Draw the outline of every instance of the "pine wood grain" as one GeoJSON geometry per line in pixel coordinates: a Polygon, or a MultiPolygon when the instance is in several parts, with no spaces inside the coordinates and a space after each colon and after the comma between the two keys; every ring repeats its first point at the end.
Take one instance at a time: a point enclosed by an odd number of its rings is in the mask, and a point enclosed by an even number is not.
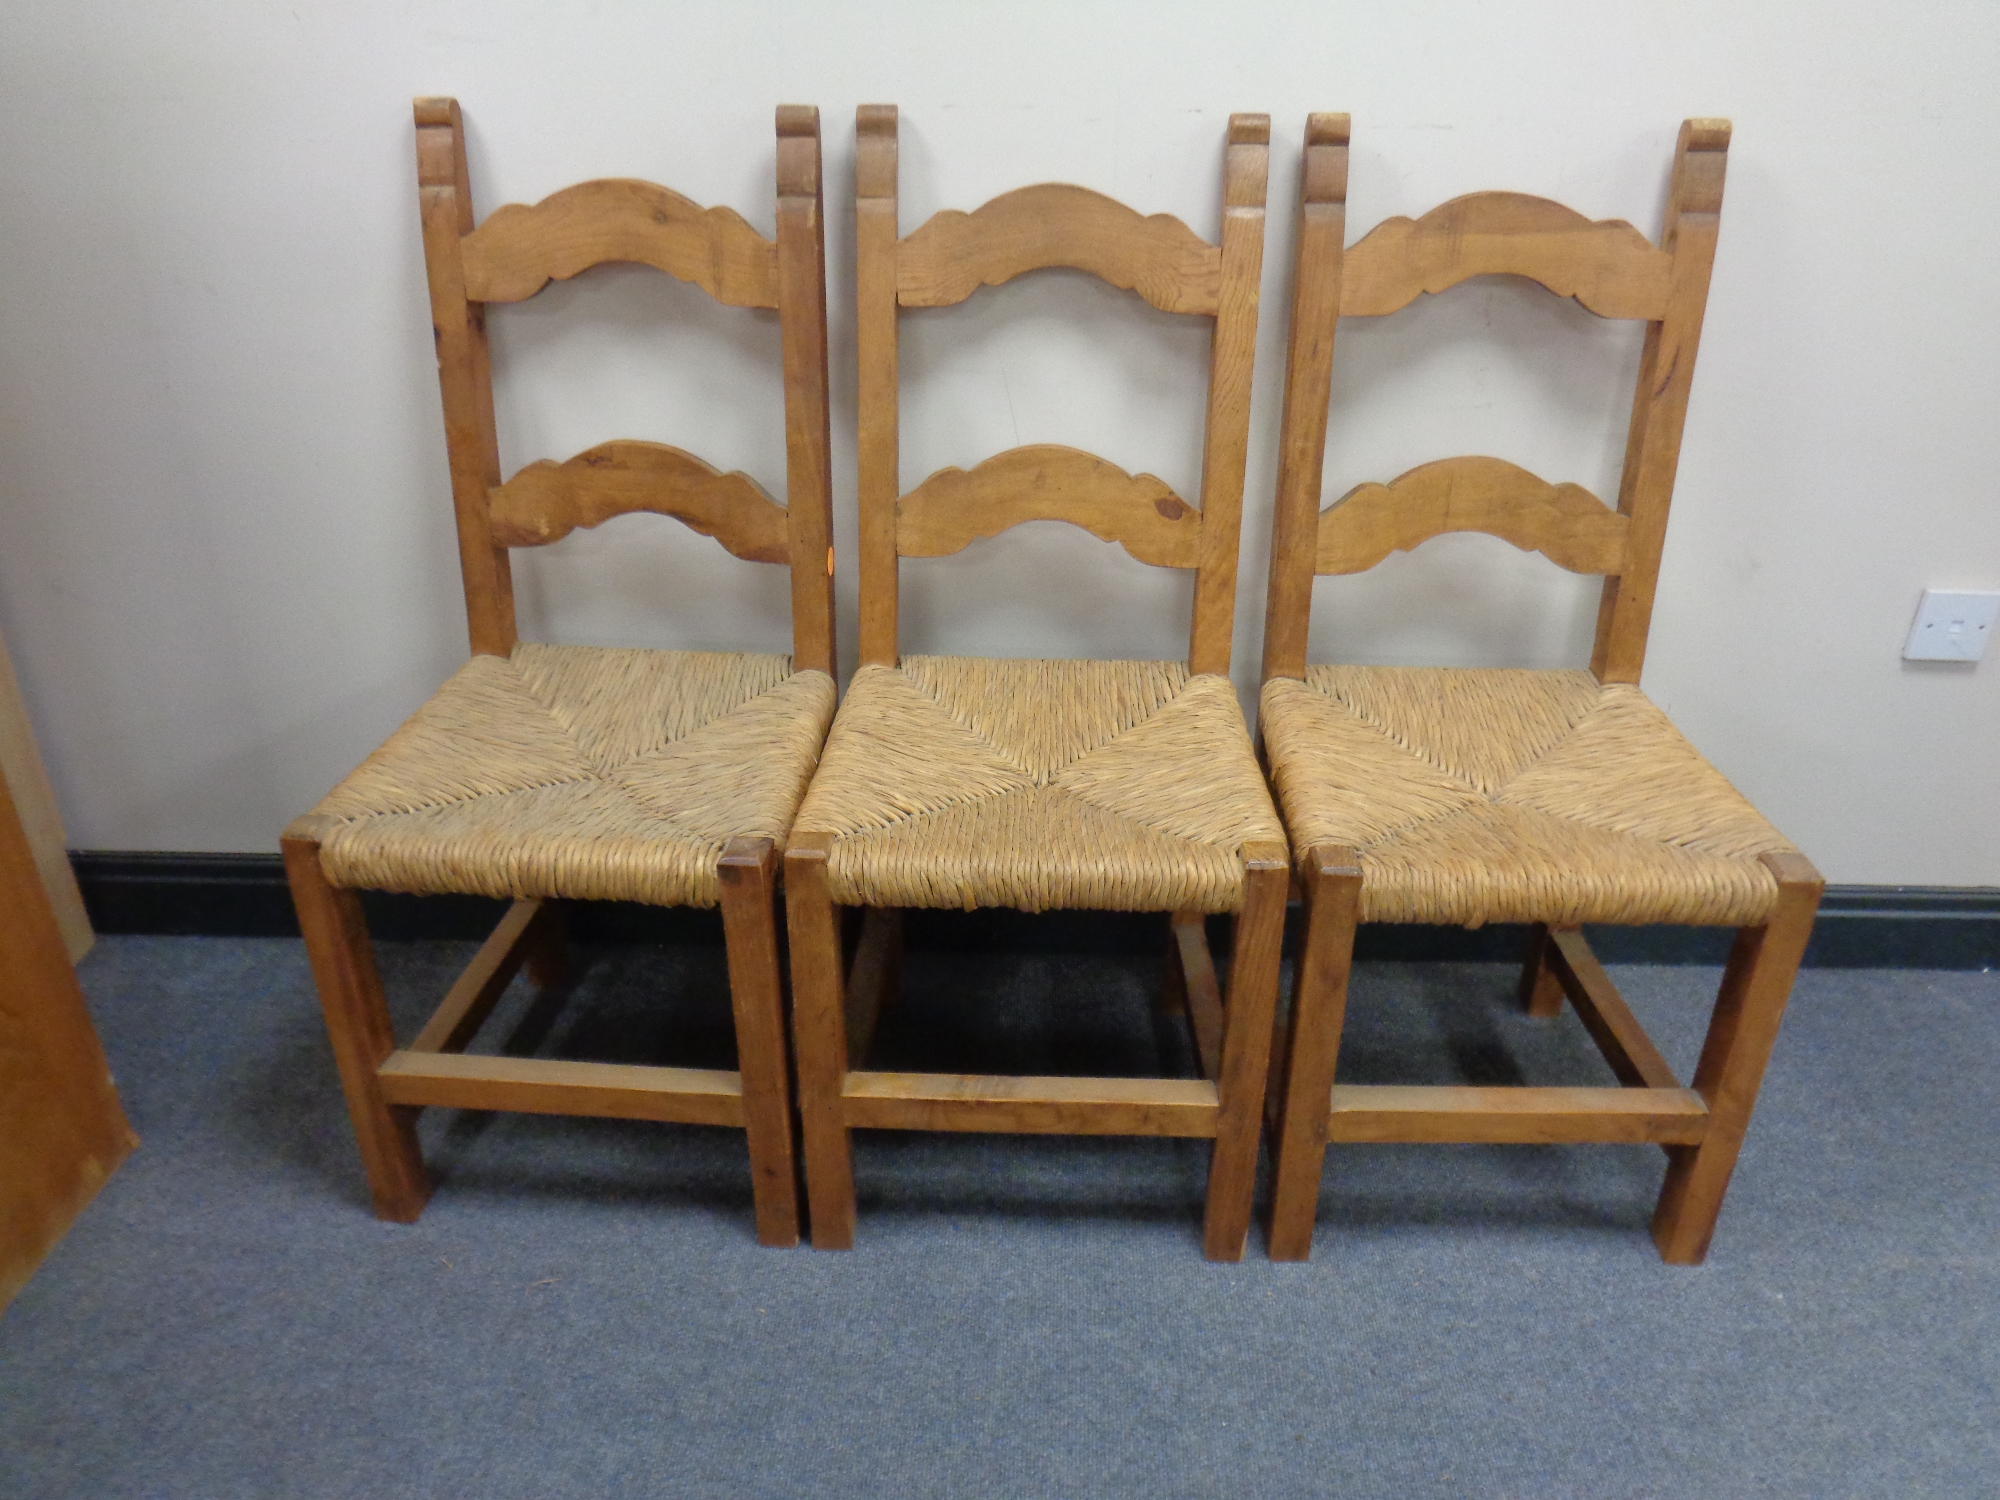
{"type": "Polygon", "coordinates": [[[701,534],[716,538],[732,555],[749,560],[784,564],[790,560],[787,513],[749,476],[739,471],[724,473],[677,447],[636,440],[618,440],[597,445],[561,463],[543,459],[530,464],[490,492],[493,537],[503,546],[538,546],[556,542],[577,529],[594,527],[617,515],[648,512],[674,517],[701,534]]]}
{"type": "Polygon", "coordinates": [[[342,1086],[377,1216],[395,1222],[415,1222],[432,1192],[414,1130],[417,1111],[387,1098],[377,1070],[395,1049],[393,1031],[357,893],[330,885],[322,872],[317,841],[287,837],[281,841],[286,870],[342,1086]]]}
{"type": "Polygon", "coordinates": [[[517,640],[510,560],[506,549],[495,541],[490,530],[489,492],[501,483],[484,306],[468,299],[461,247],[474,222],[460,111],[455,99],[418,99],[414,104],[422,232],[471,650],[475,654],[508,655],[517,640]]]}
{"type": "Polygon", "coordinates": [[[1340,308],[1348,317],[1392,314],[1423,294],[1441,292],[1471,277],[1492,274],[1523,275],[1605,317],[1657,320],[1666,307],[1672,275],[1671,259],[1625,220],[1593,222],[1558,202],[1513,192],[1479,192],[1448,201],[1415,220],[1400,216],[1383,222],[1347,251],[1340,308]]]}
{"type": "Polygon", "coordinates": [[[998,286],[1030,270],[1062,266],[1085,271],[1122,290],[1132,290],[1163,312],[1214,315],[1220,304],[1223,254],[1169,214],[1143,215],[1114,199],[1080,186],[1048,183],[1003,193],[970,213],[946,209],[925,222],[898,246],[896,288],[902,307],[940,307],[962,302],[982,286],[998,286]]]}
{"type": "Polygon", "coordinates": [[[725,305],[758,308],[777,307],[777,246],[762,237],[733,209],[719,206],[706,209],[670,189],[648,182],[623,179],[600,179],[569,186],[532,205],[503,205],[462,240],[466,294],[475,302],[508,303],[531,298],[551,280],[567,280],[596,265],[619,262],[645,264],[700,287],[725,305]]]}
{"type": "Polygon", "coordinates": [[[855,1230],[855,1206],[850,1143],[842,1093],[847,1070],[846,1001],[839,922],[825,883],[825,864],[832,837],[822,832],[795,829],[785,853],[785,889],[792,976],[794,1049],[798,1068],[798,1095],[811,1240],[816,1249],[851,1249],[855,1230]]]}
{"type": "Polygon", "coordinates": [[[820,127],[817,107],[783,104],[777,108],[777,290],[780,315],[787,438],[787,520],[795,667],[838,675],[835,595],[835,563],[831,513],[831,463],[824,221],[820,127]]]}
{"type": "Polygon", "coordinates": [[[740,1127],[744,1123],[739,1077],[734,1071],[656,1067],[519,1057],[395,1051],[382,1062],[378,1084],[388,1103],[406,1109],[429,1106],[740,1127]]]}
{"type": "Polygon", "coordinates": [[[1333,353],[1339,316],[1343,270],[1350,120],[1346,114],[1320,113],[1309,116],[1302,155],[1299,206],[1295,232],[1286,375],[1280,433],[1279,471],[1267,589],[1263,677],[1304,677],[1317,543],[1333,353]]]}
{"type": "Polygon", "coordinates": [[[1329,1140],[1340,1142],[1474,1143],[1552,1144],[1557,1143],[1688,1143],[1701,1141],[1710,1129],[1709,1111],[1698,1094],[1690,1090],[1569,1087],[1334,1085],[1328,1129],[1329,1140]]]}
{"type": "Polygon", "coordinates": [[[1201,482],[1201,551],[1190,634],[1189,672],[1228,674],[1233,645],[1242,500],[1246,470],[1252,381],[1261,280],[1269,154],[1269,116],[1259,114],[1231,115],[1224,165],[1221,278],[1211,350],[1201,482]]]}
{"type": "Polygon", "coordinates": [[[1362,878],[1357,854],[1343,846],[1317,846],[1301,859],[1307,926],[1294,974],[1293,996],[1286,1025],[1284,1066],[1277,1072],[1281,1094],[1273,1136],[1272,1192],[1268,1248],[1271,1259],[1301,1261],[1309,1256],[1326,1152],[1328,1113],[1343,1026],[1362,878]]]}
{"type": "Polygon", "coordinates": [[[1760,856],[1779,882],[1778,904],[1764,927],[1742,929],[1737,935],[1693,1079],[1693,1090],[1705,1102],[1714,1123],[1698,1149],[1670,1153],[1668,1171],[1652,1221],[1652,1234],[1664,1260],[1678,1264],[1697,1264],[1705,1258],[1754,1108],[1824,888],[1823,877],[1802,854],[1788,853],[1760,856]]]}
{"type": "Polygon", "coordinates": [[[856,115],[856,342],[858,366],[858,487],[860,571],[860,662],[894,667],[898,659],[899,588],[897,538],[897,505],[900,494],[899,439],[899,352],[897,323],[898,193],[898,114],[894,105],[862,105],[856,115]]]}
{"type": "Polygon", "coordinates": [[[79,961],[94,943],[94,934],[69,857],[67,841],[55,796],[4,640],[0,640],[0,775],[9,790],[71,962],[79,961]]]}
{"type": "Polygon", "coordinates": [[[842,1116],[850,1127],[1043,1134],[1206,1137],[1214,1135],[1218,1109],[1215,1085],[1197,1080],[1177,1080],[855,1072],[849,1074],[842,1092],[842,1116]]]}
{"type": "Polygon", "coordinates": [[[730,989],[738,1055],[741,1122],[746,1131],[752,1176],[754,1213],[759,1244],[782,1248],[796,1245],[801,1237],[781,962],[775,911],[777,855],[772,838],[730,839],[718,861],[730,989]]]}
{"type": "Polygon", "coordinates": [[[1354,488],[1320,515],[1314,568],[1319,575],[1364,572],[1395,551],[1409,551],[1436,536],[1452,532],[1481,532],[1498,537],[1523,550],[1537,551],[1572,573],[1616,574],[1624,568],[1629,520],[1575,483],[1552,484],[1510,462],[1492,457],[1465,456],[1433,461],[1408,471],[1387,484],[1365,483],[1354,488]]]}
{"type": "Polygon", "coordinates": [[[1006,450],[968,470],[950,467],[935,472],[901,499],[897,507],[897,552],[903,557],[938,557],[958,552],[971,543],[1032,520],[1057,520],[1078,526],[1102,540],[1120,544],[1134,559],[1157,566],[1191,569],[1199,564],[1202,516],[1152,474],[1131,475],[1111,462],[1074,448],[1044,444],[1006,450]]]}
{"type": "Polygon", "coordinates": [[[0,949],[0,1308],[4,1308],[137,1142],[123,1111],[9,785],[0,777],[0,949]]]}
{"type": "Polygon", "coordinates": [[[1219,1100],[1204,1222],[1204,1252],[1211,1261],[1241,1260],[1251,1220],[1281,959],[1285,910],[1290,886],[1290,852],[1282,842],[1255,841],[1244,845],[1245,895],[1235,923],[1218,1084],[1219,1100]]]}

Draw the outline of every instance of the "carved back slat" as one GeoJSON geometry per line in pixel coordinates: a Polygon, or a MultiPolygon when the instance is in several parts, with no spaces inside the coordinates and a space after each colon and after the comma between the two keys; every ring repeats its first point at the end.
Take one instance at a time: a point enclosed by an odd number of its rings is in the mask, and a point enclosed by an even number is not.
{"type": "Polygon", "coordinates": [[[1031,520],[1064,519],[1105,540],[1119,542],[1134,559],[1156,566],[1194,570],[1200,564],[1201,515],[1152,474],[1131,475],[1110,462],[1080,450],[1056,445],[1032,445],[1005,451],[967,471],[954,467],[935,472],[897,503],[896,553],[903,557],[938,557],[958,552],[971,543],[1031,520]]]}
{"type": "Polygon", "coordinates": [[[643,263],[700,287],[726,306],[776,308],[777,248],[729,207],[703,208],[668,188],[638,180],[600,179],[569,186],[533,205],[503,205],[465,239],[461,247],[468,297],[481,302],[517,302],[533,296],[550,280],[566,280],[594,266],[611,263],[643,263]]]}
{"type": "Polygon", "coordinates": [[[1268,120],[1262,116],[1232,116],[1226,162],[1222,242],[1212,246],[1171,215],[1145,216],[1086,188],[1047,184],[1007,193],[972,212],[941,212],[904,238],[898,238],[896,112],[893,106],[863,106],[857,113],[857,335],[859,359],[862,662],[891,665],[897,661],[898,558],[942,556],[1029,520],[1062,519],[1119,544],[1141,562],[1197,571],[1190,663],[1195,672],[1226,672],[1229,660],[1268,162],[1268,120]],[[957,304],[978,289],[1045,266],[1082,269],[1166,311],[1214,318],[1201,493],[1197,510],[1151,474],[1133,475],[1093,455],[1053,445],[1031,445],[994,456],[968,470],[946,468],[903,495],[898,466],[898,309],[957,304]]]}
{"type": "Polygon", "coordinates": [[[897,294],[903,307],[940,307],[962,302],[982,286],[998,286],[1030,270],[1063,266],[1088,272],[1122,290],[1133,290],[1163,312],[1215,315],[1220,297],[1221,253],[1178,219],[1166,213],[1145,217],[1114,199],[1072,184],[1041,184],[1007,192],[971,213],[949,210],[938,213],[902,241],[897,255],[897,294]]]}
{"type": "Polygon", "coordinates": [[[824,265],[817,111],[791,105],[778,111],[778,239],[765,241],[733,209],[703,209],[667,189],[643,182],[604,179],[567,188],[530,207],[506,206],[474,228],[459,107],[450,99],[421,99],[415,105],[424,240],[473,653],[506,655],[517,640],[507,548],[545,544],[616,515],[645,510],[678,518],[742,558],[791,565],[795,660],[831,673],[834,663],[824,265]],[[720,473],[695,456],[665,445],[628,440],[602,444],[559,464],[543,459],[501,483],[484,319],[487,301],[522,301],[548,284],[606,262],[643,262],[701,287],[725,304],[778,309],[783,342],[789,505],[780,506],[746,475],[720,473]]]}
{"type": "Polygon", "coordinates": [[[1571,483],[1554,485],[1503,459],[1466,456],[1435,461],[1413,469],[1388,484],[1368,483],[1355,487],[1325,512],[1319,523],[1314,568],[1319,575],[1365,572],[1395,550],[1407,551],[1438,535],[1469,531],[1495,535],[1524,550],[1539,551],[1563,568],[1579,573],[1618,574],[1625,567],[1629,521],[1582,486],[1571,483]]]}
{"type": "Polygon", "coordinates": [[[719,541],[733,555],[750,560],[788,563],[787,512],[743,472],[721,473],[696,456],[672,446],[633,440],[616,440],[593,447],[560,464],[545,459],[530,464],[489,493],[494,540],[505,547],[547,546],[579,528],[590,528],[619,515],[643,511],[670,516],[719,541]]]}
{"type": "Polygon", "coordinates": [[[1378,316],[1396,312],[1420,295],[1439,293],[1473,276],[1494,274],[1522,275],[1604,317],[1654,320],[1665,311],[1673,260],[1626,221],[1591,221],[1558,202],[1511,192],[1480,192],[1454,199],[1413,220],[1403,217],[1386,220],[1345,253],[1341,310],[1346,316],[1378,316]]]}
{"type": "Polygon", "coordinates": [[[1715,244],[1729,123],[1691,119],[1682,126],[1661,245],[1655,248],[1623,221],[1591,222],[1559,205],[1517,194],[1483,193],[1457,199],[1416,220],[1392,219],[1343,252],[1335,205],[1345,195],[1345,117],[1317,117],[1308,129],[1307,182],[1293,292],[1292,326],[1266,632],[1265,677],[1304,675],[1313,574],[1355,572],[1448,531],[1480,531],[1542,553],[1568,570],[1606,575],[1592,669],[1604,681],[1638,681],[1715,244]],[[1578,485],[1549,483],[1501,459],[1468,456],[1426,464],[1387,484],[1361,484],[1323,512],[1318,509],[1337,317],[1383,315],[1473,275],[1522,274],[1604,316],[1648,320],[1616,511],[1578,485]]]}

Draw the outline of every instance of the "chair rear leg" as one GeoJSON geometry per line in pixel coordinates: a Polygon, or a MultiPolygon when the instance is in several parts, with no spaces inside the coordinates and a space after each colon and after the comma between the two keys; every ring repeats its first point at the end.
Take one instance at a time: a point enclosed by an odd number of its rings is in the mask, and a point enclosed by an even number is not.
{"type": "Polygon", "coordinates": [[[1296,963],[1278,1120],[1274,1133],[1274,1177],[1268,1252],[1275,1261],[1303,1261],[1309,1257],[1321,1184],[1328,1129],[1330,1101],[1342,1031],[1362,878],[1356,855],[1346,847],[1322,846],[1308,852],[1305,880],[1307,923],[1303,947],[1296,963]]]}
{"type": "Polygon", "coordinates": [[[797,1245],[800,1228],[774,894],[777,856],[771,838],[738,838],[726,845],[718,866],[745,1125],[751,1166],[758,1243],[775,1248],[797,1245]]]}
{"type": "Polygon", "coordinates": [[[1156,993],[1156,1012],[1165,1015],[1185,1015],[1187,1001],[1186,979],[1176,927],[1180,922],[1205,920],[1201,913],[1175,913],[1170,917],[1161,986],[1156,993]]]}
{"type": "Polygon", "coordinates": [[[525,959],[524,968],[531,983],[541,989],[551,989],[564,983],[571,974],[569,938],[571,908],[569,902],[543,900],[544,917],[538,940],[525,959]]]}
{"type": "Polygon", "coordinates": [[[1282,843],[1260,842],[1244,845],[1245,895],[1236,923],[1224,1018],[1217,1129],[1212,1155],[1204,1227],[1204,1251],[1211,1261],[1241,1260],[1252,1214],[1265,1089],[1275,1014],[1289,876],[1289,853],[1282,843]]]}
{"type": "Polygon", "coordinates": [[[841,1095],[848,1064],[842,948],[837,915],[825,882],[826,856],[833,840],[829,834],[794,834],[786,853],[785,878],[793,989],[793,1033],[799,1080],[799,1100],[812,1245],[819,1249],[852,1249],[855,1223],[855,1198],[849,1132],[845,1124],[841,1095]]]}
{"type": "Polygon", "coordinates": [[[415,1222],[432,1192],[415,1134],[416,1109],[386,1103],[376,1071],[396,1045],[358,897],[354,891],[332,887],[324,876],[316,840],[285,838],[281,842],[288,877],[377,1217],[396,1222],[415,1222]]]}
{"type": "Polygon", "coordinates": [[[1672,1148],[1667,1176],[1652,1221],[1652,1233],[1663,1260],[1675,1264],[1699,1264],[1705,1257],[1809,935],[1823,886],[1820,875],[1802,855],[1786,854],[1762,856],[1779,880],[1780,896],[1767,926],[1739,930],[1727,967],[1692,1085],[1710,1111],[1708,1133],[1700,1145],[1672,1148]]]}
{"type": "Polygon", "coordinates": [[[1519,990],[1520,1001],[1527,1014],[1539,1018],[1551,1018],[1560,1014],[1564,997],[1561,985],[1549,962],[1549,954],[1553,944],[1552,930],[1547,924],[1533,924],[1519,990]]]}

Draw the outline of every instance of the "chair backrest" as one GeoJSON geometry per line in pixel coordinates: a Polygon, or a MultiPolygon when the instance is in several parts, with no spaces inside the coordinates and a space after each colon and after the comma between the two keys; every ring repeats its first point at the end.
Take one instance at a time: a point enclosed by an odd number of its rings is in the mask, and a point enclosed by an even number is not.
{"type": "Polygon", "coordinates": [[[1197,571],[1189,662],[1191,672],[1227,672],[1230,654],[1268,171],[1268,116],[1232,115],[1225,158],[1221,242],[1211,245],[1169,214],[1146,217],[1107,197],[1077,186],[1044,183],[1003,194],[972,213],[941,211],[904,238],[898,236],[896,107],[863,105],[857,113],[857,239],[859,379],[859,490],[862,558],[860,655],[864,665],[897,663],[898,558],[943,556],[1029,520],[1058,519],[1076,524],[1149,564],[1197,571]],[[1080,268],[1164,311],[1214,319],[1199,509],[1151,474],[1133,475],[1089,453],[1052,444],[1013,448],[966,470],[945,468],[902,494],[898,458],[898,309],[949,306],[1028,271],[1049,267],[1080,268]]]}
{"type": "Polygon", "coordinates": [[[603,179],[570,186],[531,206],[502,206],[475,229],[459,105],[438,97],[414,103],[422,223],[472,653],[507,655],[517,641],[508,548],[542,545],[627,512],[650,511],[678,518],[742,559],[790,565],[795,667],[834,673],[834,647],[823,222],[817,109],[782,105],[777,112],[777,239],[767,241],[731,208],[702,208],[669,189],[637,180],[603,179]],[[501,482],[485,321],[487,304],[524,301],[548,284],[607,262],[640,262],[696,285],[727,306],[776,309],[781,327],[787,458],[787,504],[781,506],[742,472],[721,473],[682,449],[644,441],[605,442],[560,463],[540,460],[501,482]]]}
{"type": "Polygon", "coordinates": [[[1605,575],[1591,669],[1601,681],[1635,683],[1639,679],[1717,235],[1730,124],[1698,118],[1682,124],[1659,247],[1625,221],[1591,221],[1553,201],[1510,192],[1481,192],[1454,199],[1415,220],[1394,217],[1343,250],[1349,123],[1347,115],[1313,115],[1307,127],[1265,641],[1264,677],[1304,675],[1313,576],[1357,572],[1445,532],[1480,531],[1543,554],[1567,570],[1605,575]],[[1419,466],[1387,484],[1361,484],[1323,511],[1319,506],[1336,323],[1341,316],[1383,316],[1472,277],[1490,274],[1522,275],[1604,317],[1647,322],[1616,510],[1579,485],[1552,484],[1500,458],[1458,457],[1419,466]]]}

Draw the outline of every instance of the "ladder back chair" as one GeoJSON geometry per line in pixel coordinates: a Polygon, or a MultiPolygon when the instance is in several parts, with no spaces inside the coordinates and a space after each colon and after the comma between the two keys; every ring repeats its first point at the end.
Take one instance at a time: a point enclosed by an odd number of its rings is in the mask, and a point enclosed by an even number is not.
{"type": "Polygon", "coordinates": [[[1651,1230],[1664,1260],[1691,1264],[1704,1258],[1818,904],[1818,872],[1679,734],[1638,685],[1718,227],[1730,124],[1696,119],[1682,125],[1659,246],[1624,221],[1592,222],[1552,201],[1501,191],[1461,196],[1416,220],[1392,218],[1344,249],[1348,117],[1321,114],[1307,128],[1267,622],[1260,729],[1306,891],[1307,929],[1277,1071],[1271,1254],[1283,1260],[1308,1256],[1327,1142],[1654,1142],[1669,1160],[1651,1230]],[[1382,317],[1476,275],[1521,275],[1601,316],[1647,323],[1616,510],[1576,484],[1553,484],[1496,457],[1461,457],[1427,464],[1319,508],[1335,330],[1340,317],[1382,317]],[[1364,1087],[1334,1083],[1355,925],[1361,922],[1534,924],[1521,992],[1531,1014],[1554,1016],[1567,995],[1621,1087],[1364,1087]],[[1605,581],[1588,672],[1307,665],[1307,628],[1315,575],[1355,573],[1445,532],[1481,531],[1605,581]],[[1684,1089],[1590,952],[1581,923],[1726,925],[1739,929],[1691,1087],[1684,1089]]]}
{"type": "Polygon", "coordinates": [[[533,206],[505,206],[474,227],[459,106],[447,98],[415,103],[422,221],[472,657],[414,716],[282,839],[287,869],[377,1215],[412,1222],[431,1192],[413,1126],[426,1105],[728,1125],[747,1132],[759,1241],[797,1244],[799,1217],[773,886],[780,852],[835,707],[823,235],[818,111],[794,105],[777,110],[777,240],[766,240],[730,208],[705,208],[650,182],[602,179],[568,187],[533,206]],[[789,504],[781,506],[743,473],[721,473],[680,448],[642,441],[607,441],[562,463],[536,461],[501,483],[485,323],[487,305],[526,300],[548,283],[610,261],[650,264],[732,306],[776,309],[781,329],[789,504]],[[547,985],[561,975],[565,901],[612,900],[722,908],[739,1066],[731,1071],[476,1055],[464,1051],[517,971],[547,985]],[[517,640],[508,549],[540,545],[637,510],[675,517],[740,558],[790,567],[794,656],[554,646],[517,640]],[[397,1048],[356,891],[364,889],[511,897],[508,913],[417,1037],[397,1048]]]}
{"type": "Polygon", "coordinates": [[[1232,116],[1226,148],[1221,243],[1211,245],[1171,216],[1146,217],[1084,187],[1044,184],[1002,194],[971,214],[948,210],[898,238],[896,110],[865,105],[857,116],[858,333],[860,380],[861,659],[785,856],[801,1116],[813,1244],[850,1247],[856,1211],[848,1132],[858,1128],[1213,1137],[1204,1245],[1211,1258],[1240,1258],[1249,1221],[1288,878],[1288,852],[1228,672],[1268,165],[1268,117],[1232,116]],[[1165,310],[1214,320],[1200,508],[1156,480],[1066,446],[1017,446],[969,469],[945,468],[904,494],[898,477],[898,310],[946,306],[1045,266],[1082,269],[1165,310]],[[1206,1077],[1194,1081],[867,1072],[864,1059],[884,991],[894,986],[901,908],[1112,909],[1174,913],[1169,953],[1189,955],[1173,979],[1193,1018],[1206,1077]],[[1069,521],[1147,563],[1197,573],[1189,661],[1047,661],[898,656],[898,561],[946,555],[1026,521],[1069,521]],[[1207,912],[1235,913],[1237,938],[1225,1021],[1201,920],[1207,912]],[[844,973],[837,908],[868,908],[852,968],[844,973]]]}

